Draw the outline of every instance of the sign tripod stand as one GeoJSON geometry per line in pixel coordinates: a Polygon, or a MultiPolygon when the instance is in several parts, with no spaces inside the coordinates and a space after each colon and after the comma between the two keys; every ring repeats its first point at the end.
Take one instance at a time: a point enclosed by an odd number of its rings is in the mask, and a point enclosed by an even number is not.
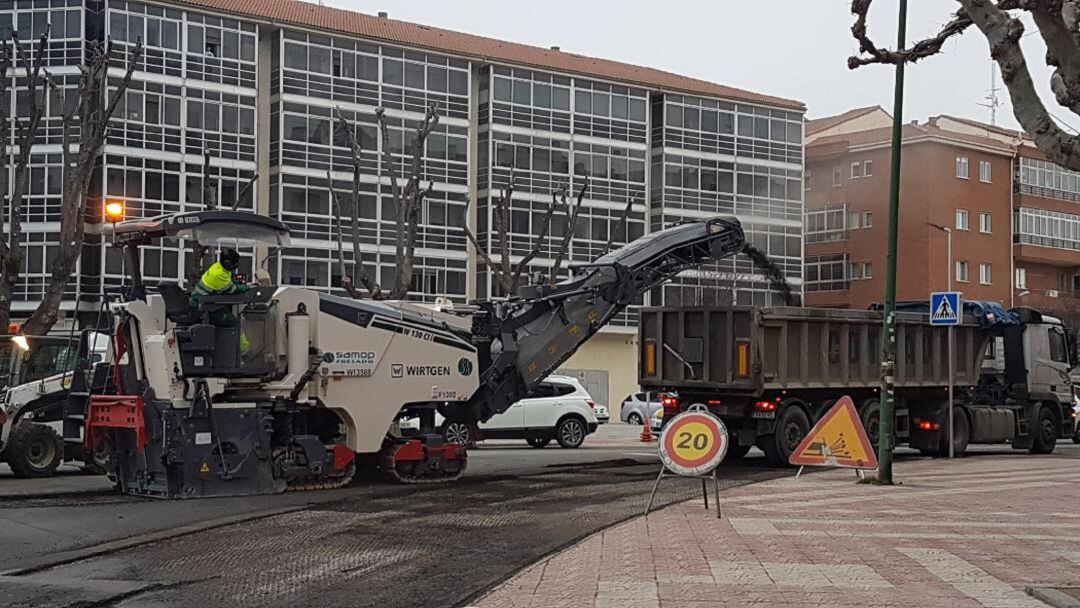
{"type": "Polygon", "coordinates": [[[668,468],[663,464],[660,471],[653,488],[644,515],[648,515],[654,502],[655,496],[662,480],[667,476],[689,477],[694,478],[701,479],[704,507],[707,511],[709,508],[709,501],[707,480],[712,479],[714,487],[716,510],[718,519],[722,518],[722,513],[719,492],[719,484],[717,474],[715,468],[709,475],[699,475],[687,476],[674,473],[668,474],[668,468]]]}
{"type": "Polygon", "coordinates": [[[701,480],[705,510],[709,510],[708,479],[713,480],[717,518],[722,518],[719,482],[716,469],[726,454],[729,440],[727,430],[721,420],[706,411],[691,406],[692,410],[675,416],[664,426],[659,442],[659,456],[661,460],[661,468],[653,488],[644,514],[648,515],[653,505],[658,488],[665,477],[674,476],[693,478],[701,480]]]}

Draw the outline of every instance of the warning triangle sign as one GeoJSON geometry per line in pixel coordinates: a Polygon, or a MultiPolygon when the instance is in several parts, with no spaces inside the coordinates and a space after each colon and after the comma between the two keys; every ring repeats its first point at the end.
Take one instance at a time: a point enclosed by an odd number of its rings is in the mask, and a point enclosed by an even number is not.
{"type": "Polygon", "coordinates": [[[789,459],[790,464],[800,466],[829,466],[866,469],[877,468],[877,460],[854,405],[850,397],[844,396],[818,421],[791,455],[789,459]]]}

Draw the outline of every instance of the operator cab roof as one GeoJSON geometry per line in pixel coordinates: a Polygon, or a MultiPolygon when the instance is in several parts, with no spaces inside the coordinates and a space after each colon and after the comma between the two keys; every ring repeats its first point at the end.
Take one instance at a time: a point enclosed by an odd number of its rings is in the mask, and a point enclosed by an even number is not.
{"type": "Polygon", "coordinates": [[[288,228],[278,220],[245,211],[216,210],[189,212],[129,220],[106,226],[103,233],[113,235],[118,241],[135,242],[147,242],[151,240],[164,238],[183,239],[196,239],[201,245],[214,246],[220,245],[249,246],[257,244],[266,244],[272,246],[287,246],[291,244],[288,228]]]}

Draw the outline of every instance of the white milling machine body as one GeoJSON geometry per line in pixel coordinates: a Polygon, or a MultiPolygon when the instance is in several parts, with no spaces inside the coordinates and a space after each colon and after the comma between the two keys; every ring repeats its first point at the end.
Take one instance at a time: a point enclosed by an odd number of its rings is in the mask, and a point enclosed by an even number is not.
{"type": "MultiPolygon", "coordinates": [[[[127,493],[165,497],[254,494],[345,485],[361,463],[371,464],[404,482],[428,482],[456,478],[465,470],[465,448],[444,442],[434,427],[436,409],[446,417],[471,422],[487,420],[526,396],[617,313],[682,270],[738,253],[743,247],[743,230],[733,217],[680,224],[648,235],[589,264],[573,268],[575,276],[556,285],[524,289],[518,296],[461,306],[347,299],[293,286],[256,286],[244,294],[202,297],[200,311],[189,310],[187,294],[173,283],[147,290],[136,271],[125,301],[112,304],[115,322],[113,385],[108,394],[91,396],[86,435],[90,447],[109,451],[120,488],[127,493]],[[420,435],[402,438],[388,431],[403,416],[420,416],[420,435]],[[209,315],[222,309],[234,314],[238,327],[214,326],[209,315]],[[250,346],[241,350],[241,333],[250,346]]],[[[243,212],[205,211],[117,223],[112,236],[126,247],[129,268],[139,268],[139,246],[163,238],[194,238],[204,245],[288,245],[288,230],[276,220],[243,212]]]]}

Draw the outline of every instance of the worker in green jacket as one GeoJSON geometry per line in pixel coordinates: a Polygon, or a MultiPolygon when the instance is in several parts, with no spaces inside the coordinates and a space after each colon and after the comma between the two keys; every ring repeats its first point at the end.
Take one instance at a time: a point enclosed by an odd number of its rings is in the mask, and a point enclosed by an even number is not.
{"type": "MultiPolygon", "coordinates": [[[[239,267],[240,259],[239,253],[234,249],[223,249],[219,256],[219,261],[210,266],[203,274],[190,295],[190,306],[196,311],[200,311],[200,300],[203,296],[214,295],[241,294],[249,290],[250,286],[234,281],[234,274],[239,267]]],[[[210,314],[209,322],[217,327],[232,328],[239,326],[239,319],[227,309],[221,309],[210,314]]],[[[242,351],[246,351],[251,344],[242,332],[240,338],[240,346],[242,351]]]]}

